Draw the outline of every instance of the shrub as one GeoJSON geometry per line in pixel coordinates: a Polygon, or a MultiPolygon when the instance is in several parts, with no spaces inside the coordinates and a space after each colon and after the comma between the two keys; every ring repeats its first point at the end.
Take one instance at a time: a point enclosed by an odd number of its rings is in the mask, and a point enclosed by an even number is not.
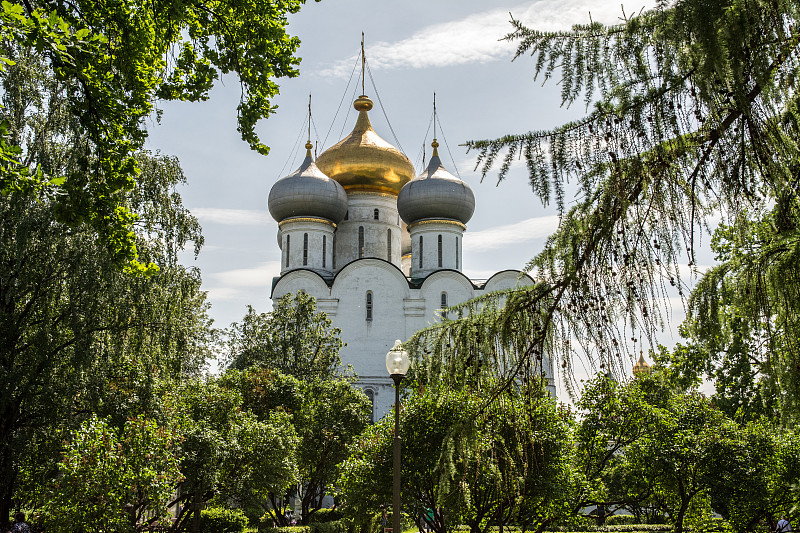
{"type": "Polygon", "coordinates": [[[269,527],[262,523],[262,524],[259,528],[259,533],[312,533],[311,526],[301,526],[273,527],[269,527]]]}
{"type": "Polygon", "coordinates": [[[201,533],[242,533],[248,524],[248,520],[243,511],[223,508],[212,508],[210,509],[201,511],[200,527],[201,533]]]}
{"type": "Polygon", "coordinates": [[[606,526],[629,525],[638,523],[635,516],[630,514],[616,514],[610,516],[606,518],[605,523],[606,526]]]}
{"type": "Polygon", "coordinates": [[[338,509],[333,509],[321,508],[316,511],[309,516],[309,523],[311,524],[337,521],[343,519],[343,513],[338,509]]]}

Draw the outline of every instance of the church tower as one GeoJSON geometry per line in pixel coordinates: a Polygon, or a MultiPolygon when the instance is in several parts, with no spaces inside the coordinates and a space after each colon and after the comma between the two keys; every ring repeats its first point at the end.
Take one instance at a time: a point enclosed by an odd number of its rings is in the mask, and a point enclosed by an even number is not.
{"type": "Polygon", "coordinates": [[[352,132],[340,142],[320,154],[317,163],[321,171],[341,185],[346,192],[348,207],[346,216],[339,225],[336,233],[335,260],[336,269],[340,269],[354,260],[366,258],[380,258],[400,268],[402,232],[397,206],[397,197],[400,191],[414,176],[414,167],[408,158],[396,148],[377,135],[370,122],[368,114],[374,103],[363,95],[354,102],[354,108],[360,113],[352,132]]]}

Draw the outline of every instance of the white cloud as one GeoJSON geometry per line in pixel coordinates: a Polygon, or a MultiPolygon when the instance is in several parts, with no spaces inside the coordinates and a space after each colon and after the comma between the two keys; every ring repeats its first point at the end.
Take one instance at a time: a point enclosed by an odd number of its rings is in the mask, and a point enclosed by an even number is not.
{"type": "MultiPolygon", "coordinates": [[[[208,278],[223,288],[228,289],[235,287],[270,287],[273,277],[278,276],[281,268],[279,261],[271,261],[262,264],[258,267],[252,268],[237,269],[209,274],[208,278]]],[[[207,289],[210,291],[219,289],[207,289]]]]}
{"type": "MultiPolygon", "coordinates": [[[[449,66],[471,63],[482,63],[511,58],[516,48],[516,44],[501,39],[513,30],[510,24],[511,16],[536,29],[556,31],[569,29],[574,23],[588,23],[591,11],[592,20],[608,23],[619,22],[622,12],[618,2],[598,2],[594,0],[538,0],[529,5],[508,9],[496,9],[474,14],[458,20],[426,26],[407,38],[393,42],[378,42],[367,45],[366,56],[371,69],[406,69],[449,66]]],[[[348,77],[356,58],[354,56],[335,63],[319,72],[322,77],[348,77]]],[[[639,10],[643,5],[643,1],[635,4],[639,10]]],[[[648,0],[647,5],[653,5],[652,0],[648,0]]]]}
{"type": "Polygon", "coordinates": [[[226,225],[247,225],[262,226],[273,222],[265,211],[255,210],[235,209],[213,208],[192,208],[191,213],[199,219],[201,223],[216,223],[226,225]]]}
{"type": "Polygon", "coordinates": [[[547,237],[558,228],[559,220],[558,216],[547,216],[530,218],[517,223],[489,228],[484,230],[464,234],[464,248],[473,252],[490,250],[505,247],[509,245],[547,237]]]}

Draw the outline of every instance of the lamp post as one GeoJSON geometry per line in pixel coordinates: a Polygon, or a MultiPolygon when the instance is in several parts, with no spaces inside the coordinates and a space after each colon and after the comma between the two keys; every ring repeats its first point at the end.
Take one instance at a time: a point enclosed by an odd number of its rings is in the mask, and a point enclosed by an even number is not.
{"type": "Polygon", "coordinates": [[[400,340],[396,340],[394,346],[386,355],[386,367],[395,385],[395,403],[394,407],[395,417],[395,422],[393,448],[393,494],[392,517],[392,533],[401,533],[400,516],[400,473],[401,441],[399,429],[400,397],[400,384],[410,365],[408,353],[402,349],[400,340]]]}

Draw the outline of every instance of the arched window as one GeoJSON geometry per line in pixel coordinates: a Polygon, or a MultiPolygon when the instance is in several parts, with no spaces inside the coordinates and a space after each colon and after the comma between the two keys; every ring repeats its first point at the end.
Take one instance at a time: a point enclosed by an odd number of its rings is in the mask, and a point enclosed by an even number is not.
{"type": "Polygon", "coordinates": [[[379,209],[375,208],[374,211],[373,216],[374,220],[379,220],[379,209]]]}
{"type": "Polygon", "coordinates": [[[370,414],[370,424],[374,424],[374,412],[375,398],[375,394],[373,390],[369,389],[365,389],[364,392],[369,400],[371,405],[370,414]]]}
{"type": "Polygon", "coordinates": [[[391,262],[392,258],[392,238],[391,229],[387,229],[387,261],[391,262]]]}
{"type": "Polygon", "coordinates": [[[346,211],[344,218],[344,220],[348,220],[349,218],[349,211],[346,211]]]}
{"type": "Polygon", "coordinates": [[[326,269],[326,235],[323,235],[322,246],[322,267],[326,269]]]}
{"type": "Polygon", "coordinates": [[[332,238],[332,269],[336,270],[336,239],[335,234],[332,238]]]}
{"type": "Polygon", "coordinates": [[[308,261],[308,233],[304,233],[303,252],[303,265],[307,267],[308,261]]]}
{"type": "Polygon", "coordinates": [[[371,291],[367,291],[366,296],[366,321],[372,321],[373,317],[373,295],[371,291]]]}
{"type": "Polygon", "coordinates": [[[456,269],[459,269],[459,241],[458,237],[456,237],[455,246],[455,261],[456,269]]]}
{"type": "MultiPolygon", "coordinates": [[[[442,292],[441,294],[440,309],[444,309],[448,307],[447,294],[446,292],[442,292]]],[[[446,312],[442,312],[442,316],[443,318],[447,318],[447,314],[446,312]]]]}
{"type": "Polygon", "coordinates": [[[286,246],[285,244],[286,252],[285,266],[287,269],[289,265],[290,251],[290,235],[287,235],[286,238],[286,246]]]}
{"type": "Polygon", "coordinates": [[[364,227],[360,225],[358,232],[358,257],[363,259],[364,255],[365,240],[364,237],[364,227]]]}
{"type": "Polygon", "coordinates": [[[442,262],[442,245],[443,247],[442,238],[442,234],[438,235],[438,268],[442,268],[443,263],[442,262]]]}
{"type": "Polygon", "coordinates": [[[420,235],[419,240],[419,268],[423,268],[423,237],[424,236],[420,235]]]}

